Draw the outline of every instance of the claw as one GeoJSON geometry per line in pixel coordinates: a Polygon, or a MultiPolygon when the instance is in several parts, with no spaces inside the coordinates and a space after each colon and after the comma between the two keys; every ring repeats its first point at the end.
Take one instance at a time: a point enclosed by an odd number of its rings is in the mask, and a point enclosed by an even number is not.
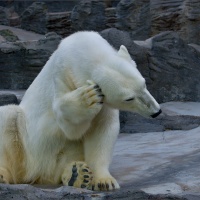
{"type": "Polygon", "coordinates": [[[98,188],[101,189],[101,185],[102,184],[98,183],[98,188]]]}
{"type": "Polygon", "coordinates": [[[82,183],[81,188],[85,188],[87,186],[83,184],[82,183]]]}
{"type": "Polygon", "coordinates": [[[98,89],[99,87],[100,86],[96,85],[95,84],[94,89],[98,89]]]}
{"type": "Polygon", "coordinates": [[[89,181],[84,179],[83,181],[84,183],[88,183],[89,181]]]}
{"type": "Polygon", "coordinates": [[[96,185],[92,185],[92,190],[94,190],[95,186],[96,185]]]}
{"type": "Polygon", "coordinates": [[[100,88],[97,88],[96,91],[100,93],[102,92],[100,88]]]}
{"type": "Polygon", "coordinates": [[[112,181],[112,186],[114,190],[115,188],[115,186],[113,182],[112,181]]]}

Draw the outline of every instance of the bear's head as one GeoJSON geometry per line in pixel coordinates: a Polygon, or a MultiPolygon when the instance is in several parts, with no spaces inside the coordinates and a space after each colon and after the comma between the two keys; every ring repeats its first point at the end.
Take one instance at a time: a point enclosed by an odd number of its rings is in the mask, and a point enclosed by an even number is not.
{"type": "Polygon", "coordinates": [[[93,75],[95,82],[99,85],[102,90],[103,94],[105,95],[104,102],[110,106],[117,109],[122,110],[135,112],[145,117],[154,117],[158,116],[161,112],[160,106],[149,92],[146,87],[145,80],[137,69],[136,64],[131,58],[126,47],[122,45],[119,50],[108,62],[110,66],[103,66],[99,67],[94,71],[93,75]]]}

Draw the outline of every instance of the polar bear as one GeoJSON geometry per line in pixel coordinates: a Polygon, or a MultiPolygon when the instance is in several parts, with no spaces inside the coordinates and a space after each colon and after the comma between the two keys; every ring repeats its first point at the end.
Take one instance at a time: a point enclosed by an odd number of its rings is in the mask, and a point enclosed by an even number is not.
{"type": "Polygon", "coordinates": [[[53,184],[63,183],[65,185],[96,190],[109,190],[118,189],[119,185],[113,176],[109,173],[109,166],[111,161],[113,149],[115,143],[119,132],[119,110],[123,110],[136,112],[146,117],[155,117],[161,113],[160,106],[147,90],[145,80],[137,69],[136,64],[131,58],[125,46],[121,46],[118,52],[105,40],[96,32],[84,31],[75,33],[63,40],[47,62],[42,70],[27,90],[19,106],[14,105],[4,106],[0,108],[0,182],[5,183],[18,183],[53,184]]]}

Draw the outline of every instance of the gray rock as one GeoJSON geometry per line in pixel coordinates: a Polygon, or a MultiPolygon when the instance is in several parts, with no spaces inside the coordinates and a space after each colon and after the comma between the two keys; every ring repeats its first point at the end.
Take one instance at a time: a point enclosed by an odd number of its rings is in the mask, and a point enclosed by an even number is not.
{"type": "Polygon", "coordinates": [[[1,65],[0,82],[0,89],[27,89],[32,82],[41,70],[44,65],[50,56],[54,51],[57,47],[61,39],[61,37],[54,33],[50,33],[46,35],[46,38],[34,41],[29,41],[25,42],[21,41],[10,43],[8,42],[0,43],[0,61],[1,65]]]}
{"type": "Polygon", "coordinates": [[[46,23],[47,7],[45,3],[41,2],[35,2],[30,6],[22,13],[21,18],[21,27],[26,30],[31,31],[35,31],[33,32],[44,34],[47,32],[46,27],[46,23]]]}
{"type": "MultiPolygon", "coordinates": [[[[29,41],[43,39],[45,38],[45,35],[43,35],[35,33],[28,31],[23,30],[21,29],[8,26],[0,25],[0,31],[7,30],[8,30],[14,34],[20,41],[29,41]]],[[[2,42],[1,39],[0,42],[2,42]]]]}
{"type": "Polygon", "coordinates": [[[106,25],[106,28],[110,28],[115,27],[116,21],[117,23],[116,8],[114,7],[110,7],[112,8],[107,8],[105,9],[105,13],[106,23],[105,21],[106,25]]]}
{"type": "Polygon", "coordinates": [[[73,31],[87,30],[91,30],[100,31],[106,28],[105,23],[105,4],[103,0],[92,0],[94,1],[87,0],[83,0],[77,5],[76,5],[72,11],[71,16],[71,26],[73,31]]]}
{"type": "Polygon", "coordinates": [[[4,25],[8,25],[9,23],[7,16],[7,9],[1,6],[0,7],[0,24],[4,25]]]}
{"type": "Polygon", "coordinates": [[[6,102],[6,101],[2,101],[1,106],[4,105],[6,105],[7,103],[8,102],[9,105],[11,103],[15,104],[19,104],[21,101],[24,95],[25,91],[26,90],[0,90],[0,102],[1,100],[1,96],[7,96],[12,100],[8,101],[6,102]],[[12,96],[12,98],[9,97],[12,96]],[[16,100],[17,97],[17,102],[16,100]]]}
{"type": "Polygon", "coordinates": [[[20,39],[12,32],[12,31],[8,29],[3,29],[5,30],[0,30],[0,34],[6,41],[11,42],[15,42],[20,39]]]}
{"type": "MultiPolygon", "coordinates": [[[[200,161],[199,140],[199,135],[200,127],[187,131],[177,131],[155,132],[132,134],[121,134],[115,146],[114,155],[110,170],[113,176],[121,183],[122,187],[125,182],[126,187],[129,187],[139,189],[153,195],[160,194],[167,194],[171,196],[171,199],[179,199],[173,195],[192,200],[192,199],[200,199],[199,175],[200,169],[199,159],[200,161]]],[[[152,199],[159,199],[155,195],[152,199]]]]}
{"type": "Polygon", "coordinates": [[[16,96],[15,95],[10,93],[11,94],[7,93],[0,92],[0,106],[11,104],[18,104],[18,100],[16,96]]]}
{"type": "Polygon", "coordinates": [[[177,31],[181,37],[183,39],[188,43],[193,43],[200,44],[200,38],[199,34],[200,24],[200,2],[197,0],[183,0],[185,1],[179,0],[175,1],[171,0],[151,0],[151,20],[152,18],[151,26],[152,34],[154,35],[159,33],[163,31],[168,31],[170,30],[177,31]]]}
{"type": "MultiPolygon", "coordinates": [[[[80,0],[76,0],[64,1],[65,0],[60,1],[50,0],[45,0],[45,5],[46,3],[49,12],[63,12],[72,10],[73,8],[80,0]]],[[[13,7],[14,7],[17,13],[22,14],[26,8],[27,9],[33,2],[34,4],[35,0],[21,1],[16,1],[4,0],[0,2],[1,6],[8,8],[13,7]]],[[[37,0],[37,2],[44,2],[44,0],[37,0]]]]}
{"type": "Polygon", "coordinates": [[[117,6],[117,11],[116,9],[117,15],[117,19],[116,28],[118,28],[122,30],[129,31],[131,32],[133,38],[140,40],[146,39],[151,36],[150,35],[151,30],[150,26],[151,26],[150,6],[150,0],[121,0],[117,6]]]}
{"type": "Polygon", "coordinates": [[[159,102],[176,101],[200,101],[200,85],[199,81],[198,74],[200,70],[200,52],[188,45],[174,32],[163,32],[150,39],[151,47],[148,55],[149,73],[149,89],[159,102]]]}
{"type": "Polygon", "coordinates": [[[48,13],[47,16],[47,31],[50,32],[55,32],[60,35],[65,37],[71,34],[72,33],[71,26],[71,12],[59,12],[54,13],[48,13]]]}
{"type": "Polygon", "coordinates": [[[167,103],[161,104],[161,107],[163,112],[155,119],[145,118],[137,114],[126,112],[121,112],[120,115],[121,128],[120,132],[123,133],[138,133],[157,132],[171,130],[190,130],[196,128],[200,126],[200,103],[196,102],[169,102],[167,103]]]}
{"type": "Polygon", "coordinates": [[[52,189],[51,187],[46,186],[42,186],[46,188],[47,189],[39,188],[37,185],[36,187],[29,185],[25,184],[21,185],[12,185],[0,184],[0,198],[7,200],[13,199],[18,200],[25,200],[30,199],[28,200],[49,199],[59,200],[61,199],[76,200],[83,199],[88,200],[92,200],[96,199],[98,200],[117,199],[128,200],[126,199],[143,200],[155,199],[164,200],[172,200],[170,199],[179,200],[190,200],[177,195],[169,195],[171,194],[165,195],[158,195],[148,194],[142,191],[138,190],[136,190],[130,186],[116,191],[110,192],[94,192],[84,189],[78,189],[70,187],[64,186],[60,187],[56,189],[52,189]]]}

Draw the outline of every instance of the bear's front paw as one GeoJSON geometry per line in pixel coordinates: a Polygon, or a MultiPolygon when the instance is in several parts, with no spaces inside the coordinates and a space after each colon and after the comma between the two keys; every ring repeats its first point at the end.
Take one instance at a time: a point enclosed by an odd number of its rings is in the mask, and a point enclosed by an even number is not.
{"type": "Polygon", "coordinates": [[[88,166],[87,166],[85,162],[72,162],[65,170],[62,176],[62,181],[64,185],[73,186],[79,188],[88,188],[91,183],[93,178],[92,173],[88,166]]]}
{"type": "Polygon", "coordinates": [[[95,190],[106,191],[117,189],[121,188],[120,187],[116,180],[110,175],[110,176],[103,178],[94,178],[93,182],[92,183],[92,184],[89,189],[95,190]]]}
{"type": "Polygon", "coordinates": [[[90,112],[90,113],[95,115],[96,114],[100,111],[103,105],[103,102],[104,96],[102,92],[100,87],[96,84],[94,82],[88,81],[89,85],[85,86],[81,88],[82,90],[82,96],[81,94],[82,103],[87,109],[87,113],[90,112]]]}

